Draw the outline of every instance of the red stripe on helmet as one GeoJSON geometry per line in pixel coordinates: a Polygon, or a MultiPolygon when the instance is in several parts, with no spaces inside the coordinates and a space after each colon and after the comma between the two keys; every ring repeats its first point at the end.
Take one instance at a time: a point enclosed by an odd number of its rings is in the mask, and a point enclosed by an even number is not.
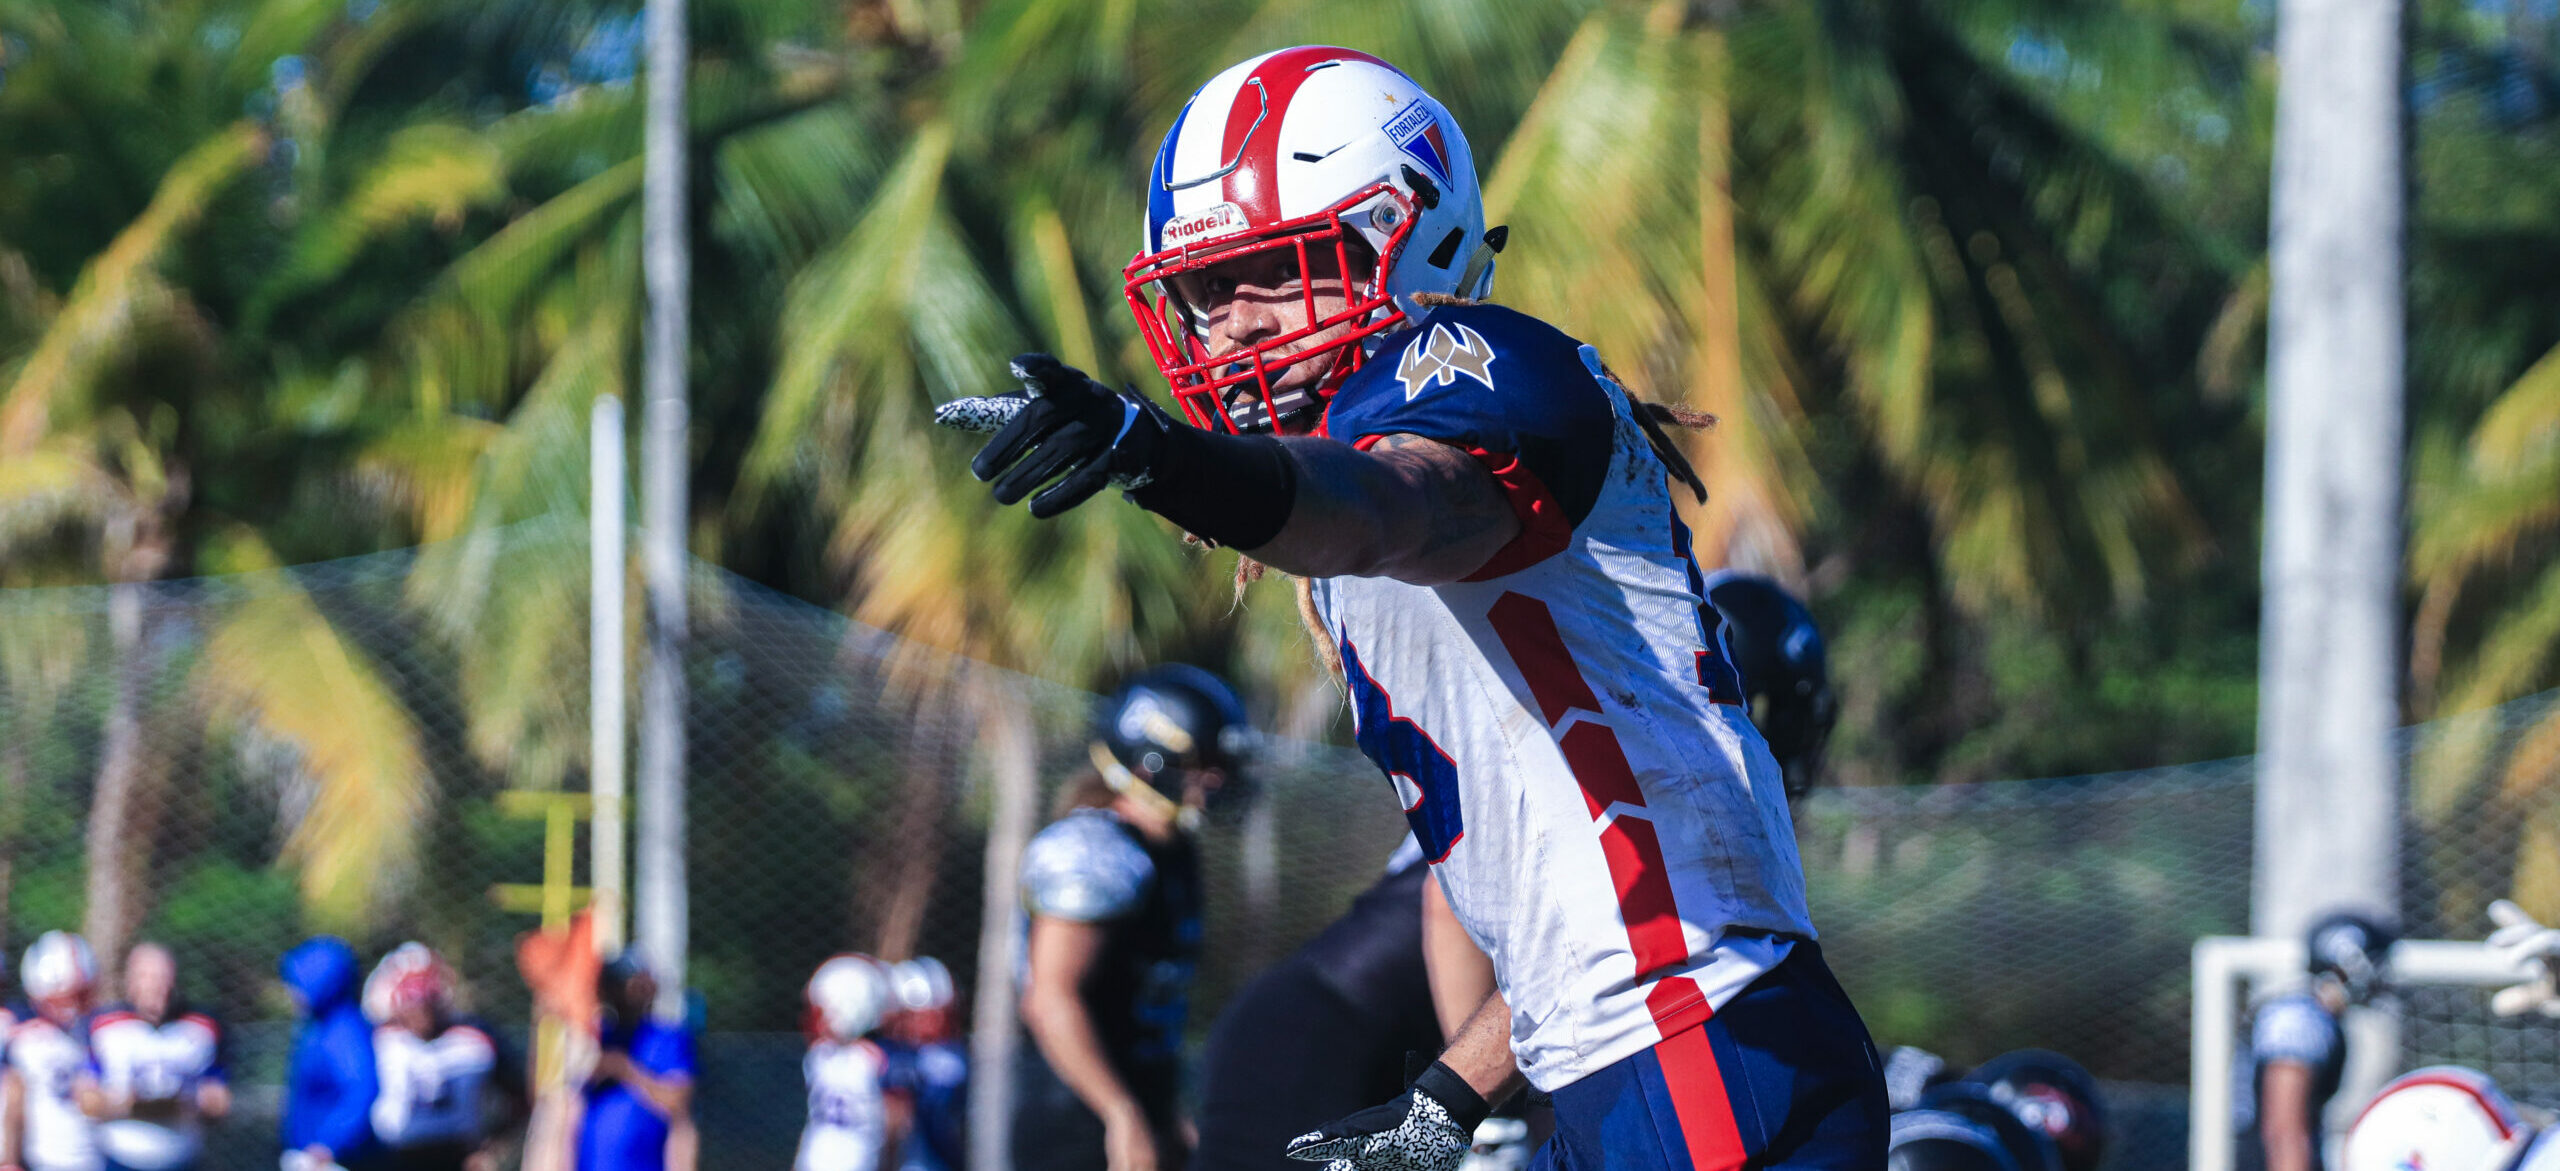
{"type": "Polygon", "coordinates": [[[1238,88],[1229,109],[1220,151],[1221,160],[1236,160],[1238,165],[1222,179],[1225,199],[1242,207],[1252,225],[1266,225],[1282,219],[1277,184],[1277,140],[1289,103],[1317,63],[1358,60],[1392,70],[1394,66],[1367,54],[1330,46],[1302,46],[1277,52],[1264,59],[1238,88]]]}

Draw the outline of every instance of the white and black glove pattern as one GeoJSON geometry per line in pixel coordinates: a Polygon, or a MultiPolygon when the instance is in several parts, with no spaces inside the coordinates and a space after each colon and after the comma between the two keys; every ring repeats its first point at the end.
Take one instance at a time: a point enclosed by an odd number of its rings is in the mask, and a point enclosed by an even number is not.
{"type": "Polygon", "coordinates": [[[936,410],[937,423],[976,432],[1003,420],[972,463],[972,472],[981,482],[993,481],[995,500],[1007,506],[1031,496],[1030,514],[1046,520],[1077,506],[1108,484],[1129,491],[1151,484],[1167,438],[1179,424],[1145,397],[1117,393],[1047,354],[1016,356],[1010,370],[1023,386],[1022,394],[958,400],[936,410]]]}
{"type": "Polygon", "coordinates": [[[2500,899],[2491,904],[2487,913],[2498,926],[2486,943],[2510,964],[2533,971],[2533,978],[2494,993],[2491,1004],[2493,1011],[2503,1017],[2535,1012],[2547,1017],[2560,1017],[2560,929],[2544,926],[2511,901],[2500,899]]]}
{"type": "Polygon", "coordinates": [[[1453,1171],[1469,1151],[1476,1128],[1490,1111],[1489,1104],[1449,1067],[1436,1062],[1400,1097],[1328,1124],[1290,1141],[1286,1152],[1291,1159],[1324,1164],[1325,1171],[1453,1171]]]}

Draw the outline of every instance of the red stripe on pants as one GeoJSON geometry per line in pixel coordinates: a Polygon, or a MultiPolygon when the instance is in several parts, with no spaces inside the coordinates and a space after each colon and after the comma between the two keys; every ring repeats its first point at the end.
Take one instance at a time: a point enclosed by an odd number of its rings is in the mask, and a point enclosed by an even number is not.
{"type": "MultiPolygon", "coordinates": [[[[1730,1171],[1743,1167],[1748,1157],[1706,1026],[1702,1023],[1668,1035],[1654,1048],[1677,1121],[1696,1171],[1730,1171]]],[[[1684,976],[1662,980],[1649,998],[1659,1022],[1672,1003],[1697,995],[1694,983],[1684,976]]]]}

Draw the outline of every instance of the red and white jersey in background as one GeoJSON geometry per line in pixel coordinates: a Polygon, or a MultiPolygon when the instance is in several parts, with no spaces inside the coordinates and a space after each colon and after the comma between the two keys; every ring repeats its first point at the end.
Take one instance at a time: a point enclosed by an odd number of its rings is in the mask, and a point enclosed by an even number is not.
{"type": "Polygon", "coordinates": [[[807,1121],[795,1162],[795,1171],[877,1171],[889,1136],[885,1100],[889,1093],[887,1056],[878,1044],[866,1038],[849,1042],[821,1039],[812,1044],[804,1060],[804,1075],[809,1092],[807,1121]]]}
{"type": "Polygon", "coordinates": [[[483,1095],[499,1072],[499,1052],[493,1038],[477,1027],[456,1022],[429,1039],[404,1028],[388,1025],[375,1028],[374,1048],[379,1087],[370,1115],[376,1137],[393,1150],[449,1143],[477,1144],[484,1138],[483,1095]]]}
{"type": "Polygon", "coordinates": [[[121,1166],[147,1171],[191,1165],[202,1151],[202,1130],[194,1095],[206,1081],[222,1081],[219,1025],[206,1014],[191,1012],[154,1024],[129,1009],[117,1008],[100,1013],[91,1025],[92,1074],[106,1094],[135,1103],[135,1116],[100,1122],[96,1129],[101,1149],[121,1166]]]}
{"type": "Polygon", "coordinates": [[[93,1171],[104,1166],[90,1118],[78,1108],[75,1097],[77,1085],[89,1072],[88,1020],[81,1020],[68,1029],[38,1015],[19,1022],[9,1031],[6,1065],[25,1085],[21,1162],[32,1171],[93,1171]]]}
{"type": "Polygon", "coordinates": [[[1343,654],[1359,745],[1389,775],[1459,920],[1489,955],[1513,1014],[1512,1047],[1531,1083],[1553,1091],[1700,1022],[1814,933],[1779,769],[1749,718],[1658,460],[1624,395],[1590,349],[1540,321],[1494,305],[1442,306],[1386,341],[1329,405],[1320,434],[1365,446],[1386,435],[1409,432],[1474,452],[1503,487],[1523,521],[1522,535],[1469,580],[1435,588],[1349,576],[1315,582],[1315,598],[1343,654]]]}

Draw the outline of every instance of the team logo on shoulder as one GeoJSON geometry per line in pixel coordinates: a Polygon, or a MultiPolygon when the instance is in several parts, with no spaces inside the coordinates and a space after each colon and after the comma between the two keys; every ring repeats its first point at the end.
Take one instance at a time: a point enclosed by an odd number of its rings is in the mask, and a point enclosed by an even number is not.
{"type": "Polygon", "coordinates": [[[1433,324],[1427,335],[1406,346],[1399,360],[1396,375],[1409,402],[1430,386],[1453,384],[1461,374],[1474,379],[1490,390],[1495,388],[1489,369],[1497,357],[1489,342],[1465,324],[1433,324]]]}

